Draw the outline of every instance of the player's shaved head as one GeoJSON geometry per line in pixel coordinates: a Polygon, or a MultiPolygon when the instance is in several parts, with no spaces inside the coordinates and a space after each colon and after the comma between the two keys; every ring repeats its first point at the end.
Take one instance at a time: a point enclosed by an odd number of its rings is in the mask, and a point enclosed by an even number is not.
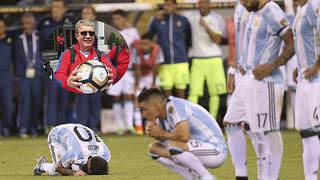
{"type": "Polygon", "coordinates": [[[151,99],[155,99],[164,100],[165,98],[165,97],[161,91],[159,89],[155,88],[152,88],[145,90],[140,93],[138,97],[138,102],[140,103],[145,101],[149,101],[151,99]]]}
{"type": "Polygon", "coordinates": [[[159,89],[155,88],[151,88],[141,92],[138,98],[139,105],[142,111],[142,116],[148,120],[151,121],[153,121],[157,118],[161,118],[166,116],[166,112],[165,109],[166,105],[165,101],[166,99],[165,97],[159,89]]]}

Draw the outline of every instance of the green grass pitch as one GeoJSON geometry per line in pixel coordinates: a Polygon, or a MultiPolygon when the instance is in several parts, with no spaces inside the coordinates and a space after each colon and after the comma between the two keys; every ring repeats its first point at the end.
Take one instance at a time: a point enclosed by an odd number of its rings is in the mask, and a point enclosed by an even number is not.
{"type": "MultiPolygon", "coordinates": [[[[111,150],[111,160],[110,164],[112,175],[108,176],[101,176],[79,177],[81,179],[110,179],[119,180],[123,179],[150,180],[161,180],[184,179],[157,163],[151,160],[147,155],[147,148],[149,143],[153,141],[153,139],[145,136],[117,136],[105,135],[101,137],[111,150]]],[[[23,140],[18,138],[4,138],[0,139],[0,180],[13,179],[21,180],[36,179],[72,179],[75,177],[51,177],[47,175],[39,176],[37,177],[33,176],[33,168],[36,162],[35,159],[43,155],[47,156],[51,160],[45,136],[37,138],[31,138],[23,140]]],[[[280,180],[300,180],[304,179],[303,173],[302,150],[301,140],[297,132],[289,131],[287,132],[283,132],[284,148],[284,154],[281,169],[280,180]]],[[[234,180],[234,170],[229,155],[224,165],[218,169],[210,170],[219,180],[234,180]]],[[[256,179],[256,159],[251,144],[248,144],[248,171],[250,179],[256,179]]]]}

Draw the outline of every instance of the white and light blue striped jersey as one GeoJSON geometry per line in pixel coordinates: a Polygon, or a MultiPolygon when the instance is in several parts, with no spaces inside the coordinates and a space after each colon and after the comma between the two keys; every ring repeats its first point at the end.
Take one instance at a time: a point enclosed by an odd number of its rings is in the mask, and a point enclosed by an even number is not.
{"type": "Polygon", "coordinates": [[[176,126],[179,122],[187,120],[189,124],[191,138],[197,140],[210,143],[217,147],[221,148],[221,150],[225,149],[226,151],[227,147],[222,132],[219,126],[216,121],[204,108],[197,104],[192,103],[184,99],[179,98],[171,96],[169,96],[167,102],[166,106],[167,118],[164,120],[158,120],[158,122],[164,130],[171,132],[175,130],[176,126]]]}
{"type": "MultiPolygon", "coordinates": [[[[268,1],[261,9],[256,12],[251,12],[246,28],[246,46],[243,59],[246,71],[250,74],[253,69],[258,65],[263,64],[268,64],[278,59],[280,47],[282,42],[281,36],[287,32],[290,28],[286,15],[276,3],[272,1],[268,1]]],[[[279,68],[272,71],[271,75],[264,78],[263,81],[268,82],[272,82],[282,84],[283,82],[283,76],[279,68]]]]}
{"type": "Polygon", "coordinates": [[[242,65],[242,57],[243,51],[245,47],[245,31],[247,22],[250,14],[243,5],[239,2],[238,2],[235,8],[234,16],[233,19],[235,26],[235,34],[236,58],[237,64],[242,65]]]}
{"type": "Polygon", "coordinates": [[[73,164],[82,165],[87,162],[87,158],[90,156],[99,156],[103,158],[109,162],[111,156],[108,148],[101,139],[97,136],[95,132],[89,128],[80,124],[63,124],[65,125],[60,125],[52,129],[48,138],[48,144],[55,143],[61,144],[65,151],[64,154],[61,154],[61,162],[64,167],[69,167],[73,164]]]}
{"type": "MultiPolygon", "coordinates": [[[[298,66],[299,76],[297,80],[302,81],[304,76],[303,73],[305,70],[313,66],[317,61],[320,54],[320,0],[309,0],[302,6],[298,7],[293,29],[294,29],[295,49],[298,61],[298,66]]],[[[311,80],[313,82],[320,82],[320,77],[318,72],[311,80]]]]}

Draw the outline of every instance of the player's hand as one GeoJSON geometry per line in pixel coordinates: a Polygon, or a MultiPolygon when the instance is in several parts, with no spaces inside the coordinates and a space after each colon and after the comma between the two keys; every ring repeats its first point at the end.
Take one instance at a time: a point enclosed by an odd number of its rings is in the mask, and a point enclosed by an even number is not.
{"type": "Polygon", "coordinates": [[[245,75],[246,73],[246,72],[241,65],[239,68],[239,70],[241,74],[241,75],[245,75]]]}
{"type": "Polygon", "coordinates": [[[319,71],[319,67],[315,65],[313,66],[312,67],[305,70],[304,73],[304,77],[305,79],[310,81],[313,76],[319,71]]]}
{"type": "Polygon", "coordinates": [[[68,80],[67,78],[67,85],[71,88],[77,89],[77,90],[81,91],[81,89],[79,88],[82,84],[81,82],[77,82],[81,79],[81,76],[79,76],[75,75],[80,71],[76,69],[74,70],[70,73],[68,80]]]}
{"type": "Polygon", "coordinates": [[[74,176],[86,176],[87,175],[84,171],[80,170],[76,172],[75,171],[74,176]]]}
{"type": "Polygon", "coordinates": [[[234,92],[235,86],[235,78],[234,74],[228,74],[227,85],[227,89],[228,93],[232,93],[231,94],[234,92]]]}
{"type": "Polygon", "coordinates": [[[112,69],[111,69],[107,67],[106,68],[108,71],[109,72],[107,76],[108,77],[107,86],[108,87],[112,85],[113,83],[113,78],[112,69]]]}
{"type": "Polygon", "coordinates": [[[260,80],[269,75],[270,75],[273,69],[271,64],[260,64],[262,65],[258,65],[252,72],[255,78],[255,79],[260,80]]]}
{"type": "Polygon", "coordinates": [[[292,76],[295,83],[297,83],[298,71],[298,70],[296,67],[292,73],[292,76]]]}
{"type": "Polygon", "coordinates": [[[162,129],[159,125],[153,122],[148,122],[148,124],[146,126],[146,135],[149,136],[153,137],[155,138],[160,136],[158,135],[161,135],[163,130],[162,129]]]}
{"type": "Polygon", "coordinates": [[[199,24],[203,27],[206,28],[208,27],[207,23],[205,22],[203,18],[200,18],[199,24]]]}

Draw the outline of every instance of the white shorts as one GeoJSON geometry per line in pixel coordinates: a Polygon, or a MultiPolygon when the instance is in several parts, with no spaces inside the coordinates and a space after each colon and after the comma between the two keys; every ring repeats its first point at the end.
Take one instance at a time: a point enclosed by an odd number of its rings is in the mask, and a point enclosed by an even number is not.
{"type": "Polygon", "coordinates": [[[232,123],[235,122],[239,122],[242,120],[246,119],[250,126],[250,131],[255,132],[262,132],[280,130],[280,118],[283,100],[284,86],[279,84],[269,83],[252,79],[249,75],[245,75],[235,90],[232,97],[226,114],[223,121],[232,123]]]}
{"type": "MultiPolygon", "coordinates": [[[[192,139],[187,142],[187,146],[188,146],[190,152],[197,156],[203,165],[208,168],[216,168],[222,165],[225,161],[227,157],[228,152],[227,149],[223,148],[223,146],[214,146],[213,144],[192,139]]],[[[168,147],[170,140],[166,140],[166,141],[160,143],[162,144],[166,147],[168,147]]]]}
{"type": "Polygon", "coordinates": [[[110,88],[107,93],[110,95],[115,96],[121,96],[119,95],[124,94],[129,95],[134,94],[134,86],[135,80],[134,75],[134,71],[128,70],[124,75],[116,84],[111,87],[110,88]]]}
{"type": "Polygon", "coordinates": [[[210,143],[200,141],[196,140],[189,140],[187,143],[189,150],[192,153],[199,158],[199,159],[205,167],[210,168],[216,168],[220,166],[225,162],[227,155],[227,150],[222,147],[217,147],[210,143]]]}
{"type": "MultiPolygon", "coordinates": [[[[149,89],[150,88],[152,87],[153,83],[154,74],[151,73],[145,76],[140,77],[139,82],[139,87],[141,90],[145,88],[149,89]]],[[[156,79],[155,85],[158,86],[160,85],[160,81],[158,77],[156,79]]]]}
{"type": "Polygon", "coordinates": [[[308,129],[320,125],[320,94],[319,96],[320,88],[320,83],[298,82],[297,87],[296,93],[295,116],[296,121],[295,122],[295,127],[300,130],[308,129]]]}

